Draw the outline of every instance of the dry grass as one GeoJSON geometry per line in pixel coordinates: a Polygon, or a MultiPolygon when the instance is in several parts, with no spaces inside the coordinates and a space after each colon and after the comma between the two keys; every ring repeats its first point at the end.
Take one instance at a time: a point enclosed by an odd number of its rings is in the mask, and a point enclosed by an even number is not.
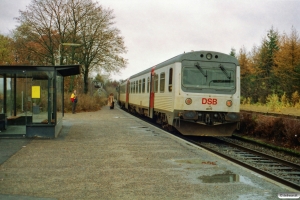
{"type": "MultiPolygon", "coordinates": [[[[78,101],[76,107],[76,112],[83,112],[96,111],[101,109],[101,107],[107,104],[107,98],[105,97],[94,96],[82,94],[80,94],[76,97],[78,97],[78,101]]],[[[68,94],[68,93],[64,95],[64,112],[66,112],[67,113],[72,111],[72,103],[70,100],[70,98],[71,94],[68,94]]]]}
{"type": "Polygon", "coordinates": [[[269,103],[265,105],[251,104],[248,101],[241,105],[241,110],[258,112],[263,114],[257,114],[242,113],[241,128],[241,132],[247,136],[264,142],[282,147],[288,148],[293,150],[300,151],[300,119],[294,119],[281,117],[277,117],[264,115],[264,113],[270,113],[287,115],[296,116],[300,116],[300,108],[298,103],[294,104],[294,106],[290,106],[293,104],[284,103],[282,97],[280,102],[276,99],[269,99],[269,103]]]}
{"type": "MultiPolygon", "coordinates": [[[[300,120],[296,119],[284,118],[271,116],[267,116],[262,114],[256,114],[242,113],[241,128],[240,132],[249,137],[253,138],[282,147],[288,148],[293,150],[300,151],[299,146],[300,148],[300,120]]],[[[263,112],[262,110],[259,111],[263,112]]]]}
{"type": "Polygon", "coordinates": [[[266,113],[274,113],[290,115],[300,116],[300,109],[295,107],[285,107],[275,110],[275,111],[270,108],[270,107],[263,105],[258,105],[248,104],[244,104],[246,105],[241,105],[241,110],[252,111],[254,111],[266,113]]]}

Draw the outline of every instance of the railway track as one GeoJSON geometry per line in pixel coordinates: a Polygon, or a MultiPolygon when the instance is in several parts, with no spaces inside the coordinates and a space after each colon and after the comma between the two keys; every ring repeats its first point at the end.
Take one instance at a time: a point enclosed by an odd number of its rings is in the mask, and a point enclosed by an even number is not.
{"type": "Polygon", "coordinates": [[[295,163],[291,162],[265,154],[261,152],[250,149],[233,143],[229,141],[225,138],[213,138],[208,141],[192,141],[193,143],[198,145],[214,153],[231,161],[249,169],[278,182],[285,185],[300,191],[300,165],[295,163]]]}

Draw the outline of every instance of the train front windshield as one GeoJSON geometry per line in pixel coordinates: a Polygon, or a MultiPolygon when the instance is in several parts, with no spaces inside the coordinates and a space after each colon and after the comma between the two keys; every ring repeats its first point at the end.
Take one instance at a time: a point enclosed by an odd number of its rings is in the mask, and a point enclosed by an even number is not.
{"type": "Polygon", "coordinates": [[[182,72],[182,89],[187,92],[204,92],[210,93],[208,92],[216,93],[222,91],[225,93],[229,93],[233,94],[236,89],[236,65],[231,63],[223,63],[201,62],[203,63],[197,62],[192,62],[194,63],[188,62],[190,63],[183,63],[182,72]]]}

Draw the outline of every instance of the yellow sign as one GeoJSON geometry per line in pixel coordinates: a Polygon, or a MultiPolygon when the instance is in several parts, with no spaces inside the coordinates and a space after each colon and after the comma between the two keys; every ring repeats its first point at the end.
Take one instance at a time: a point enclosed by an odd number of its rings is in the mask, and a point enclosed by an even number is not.
{"type": "Polygon", "coordinates": [[[32,98],[40,98],[40,86],[32,86],[32,98]]]}

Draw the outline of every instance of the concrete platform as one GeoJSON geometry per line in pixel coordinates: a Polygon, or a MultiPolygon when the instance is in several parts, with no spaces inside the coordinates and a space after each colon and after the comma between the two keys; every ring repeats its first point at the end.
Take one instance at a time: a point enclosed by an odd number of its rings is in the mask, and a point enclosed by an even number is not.
{"type": "Polygon", "coordinates": [[[167,133],[148,124],[120,110],[116,106],[114,110],[104,106],[101,111],[72,114],[65,114],[62,131],[57,139],[0,139],[0,199],[12,200],[17,199],[53,200],[80,199],[159,199],[214,199],[218,200],[223,199],[255,199],[259,200],[266,199],[278,199],[278,193],[297,192],[286,187],[276,184],[271,181],[212,154],[200,148],[172,136],[167,133]]]}

